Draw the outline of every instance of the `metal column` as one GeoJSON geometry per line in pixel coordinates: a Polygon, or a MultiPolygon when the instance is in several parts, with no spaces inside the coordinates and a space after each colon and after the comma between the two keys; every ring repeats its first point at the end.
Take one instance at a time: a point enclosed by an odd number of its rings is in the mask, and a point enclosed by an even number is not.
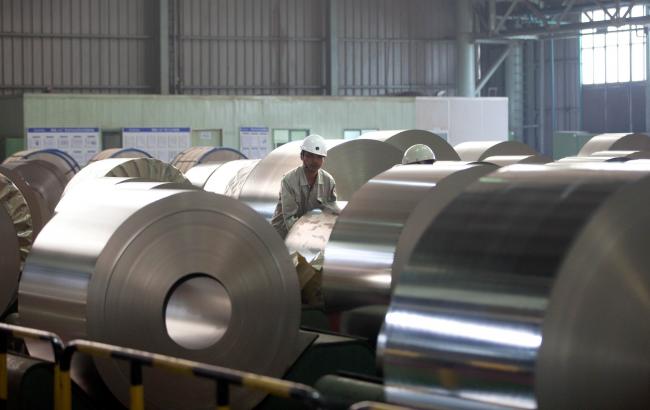
{"type": "Polygon", "coordinates": [[[505,68],[506,72],[505,78],[506,82],[506,94],[508,98],[509,106],[509,131],[514,134],[515,139],[519,141],[524,141],[524,83],[523,60],[523,46],[518,43],[512,45],[512,49],[506,60],[505,68]]]}
{"type": "Polygon", "coordinates": [[[170,80],[169,75],[170,62],[169,43],[169,0],[159,0],[160,15],[159,16],[159,51],[160,57],[159,88],[160,94],[169,94],[169,84],[170,80]]]}
{"type": "Polygon", "coordinates": [[[329,0],[329,39],[328,43],[329,61],[329,83],[328,81],[330,95],[334,96],[338,95],[339,84],[338,75],[338,4],[338,0],[329,0]]]}
{"type": "Polygon", "coordinates": [[[538,94],[539,102],[539,115],[538,119],[539,125],[539,132],[538,136],[539,140],[539,149],[542,154],[550,154],[546,149],[546,83],[545,79],[546,63],[546,56],[544,48],[545,40],[539,40],[539,72],[538,70],[539,82],[538,94]]]}
{"type": "Polygon", "coordinates": [[[475,64],[475,53],[473,39],[473,12],[471,0],[456,0],[456,25],[457,29],[456,34],[457,62],[457,96],[475,97],[475,64]]]}

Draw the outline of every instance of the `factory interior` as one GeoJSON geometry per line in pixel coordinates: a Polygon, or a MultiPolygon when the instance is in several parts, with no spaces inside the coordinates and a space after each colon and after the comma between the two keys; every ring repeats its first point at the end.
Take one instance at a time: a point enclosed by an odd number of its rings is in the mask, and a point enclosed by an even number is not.
{"type": "Polygon", "coordinates": [[[571,410],[650,409],[650,255],[647,242],[650,223],[650,1],[598,0],[0,0],[0,410],[254,410],[571,410]]]}

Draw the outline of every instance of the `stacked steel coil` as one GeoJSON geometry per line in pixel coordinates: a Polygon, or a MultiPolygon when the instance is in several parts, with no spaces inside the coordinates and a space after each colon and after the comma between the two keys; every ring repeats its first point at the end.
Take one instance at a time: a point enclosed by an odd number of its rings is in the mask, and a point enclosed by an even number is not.
{"type": "Polygon", "coordinates": [[[24,197],[28,205],[33,227],[34,235],[37,235],[45,224],[51,217],[67,182],[65,177],[59,169],[47,161],[31,159],[29,160],[19,160],[13,161],[0,165],[0,173],[10,179],[17,187],[24,197]]]}
{"type": "MultiPolygon", "coordinates": [[[[422,201],[430,197],[433,203],[428,200],[422,221],[412,221],[413,225],[419,226],[434,217],[437,211],[465,186],[484,174],[494,171],[497,167],[491,164],[438,161],[432,165],[414,165],[398,166],[384,172],[372,179],[354,194],[336,222],[325,248],[325,258],[323,270],[323,293],[327,310],[344,310],[360,306],[375,304],[386,305],[390,302],[391,285],[396,276],[393,264],[398,245],[410,216],[422,201]]],[[[418,241],[414,236],[415,228],[409,228],[407,234],[412,241],[418,241]]]]}
{"type": "Polygon", "coordinates": [[[113,177],[140,178],[152,181],[184,183],[190,184],[178,169],[159,160],[151,158],[111,158],[88,164],[70,181],[66,187],[64,194],[68,195],[72,192],[87,189],[92,189],[95,182],[98,178],[107,177],[113,177]]]}
{"type": "Polygon", "coordinates": [[[136,148],[110,148],[101,151],[92,157],[89,161],[89,163],[95,162],[100,160],[112,158],[153,158],[150,154],[140,149],[136,148]]]}
{"type": "MultiPolygon", "coordinates": [[[[326,140],[328,152],[323,169],[332,174],[336,181],[336,188],[339,200],[348,200],[356,190],[371,178],[401,161],[401,152],[393,146],[382,142],[364,139],[355,140],[326,140]]],[[[257,164],[248,175],[240,193],[239,198],[269,220],[272,218],[278,199],[282,177],[288,172],[302,164],[300,158],[300,147],[303,141],[295,141],[284,145],[274,150],[257,164]]]]}
{"type": "Polygon", "coordinates": [[[6,158],[3,164],[7,164],[14,161],[23,160],[32,160],[36,159],[48,162],[57,167],[58,169],[63,175],[66,182],[72,179],[75,174],[80,170],[80,166],[70,155],[63,151],[56,149],[44,149],[40,150],[29,150],[17,152],[6,158]]]}
{"type": "Polygon", "coordinates": [[[236,160],[214,166],[214,170],[207,179],[203,187],[206,191],[221,194],[235,198],[239,198],[240,193],[250,174],[260,161],[256,159],[251,160],[236,160]]]}
{"type": "Polygon", "coordinates": [[[240,152],[232,148],[222,147],[201,146],[199,147],[192,147],[185,150],[180,153],[172,160],[171,164],[177,168],[182,172],[185,173],[196,165],[203,164],[219,163],[237,160],[246,159],[246,156],[240,152]]]}
{"type": "Polygon", "coordinates": [[[462,161],[483,161],[490,157],[501,156],[529,156],[538,154],[532,148],[525,144],[517,141],[472,141],[458,144],[454,148],[462,161]]]}
{"type": "Polygon", "coordinates": [[[492,163],[500,167],[517,164],[545,164],[553,161],[551,158],[545,155],[541,154],[537,154],[533,155],[498,155],[487,157],[481,161],[492,163]]]}
{"type": "MultiPolygon", "coordinates": [[[[65,339],[84,338],[274,376],[282,376],[298,353],[298,330],[300,314],[300,295],[296,276],[285,246],[270,225],[247,206],[231,198],[197,190],[152,190],[126,189],[133,183],[124,182],[87,195],[81,195],[54,216],[38,237],[27,263],[20,284],[19,309],[21,324],[55,332],[65,339]]],[[[215,408],[214,384],[176,376],[153,369],[145,369],[147,408],[169,409],[192,408],[215,408]]],[[[114,394],[124,403],[128,403],[128,366],[97,357],[91,363],[114,394]]],[[[260,395],[235,389],[231,393],[237,408],[250,408],[260,401],[260,395]]]]}
{"type": "Polygon", "coordinates": [[[642,409],[650,402],[648,379],[650,372],[650,328],[648,299],[650,258],[645,245],[650,219],[646,204],[650,198],[650,168],[647,164],[615,163],[553,167],[534,165],[514,165],[485,176],[464,190],[428,225],[405,265],[392,299],[377,353],[382,357],[387,399],[393,402],[422,407],[487,408],[605,409],[610,408],[642,409]]]}
{"type": "Polygon", "coordinates": [[[431,132],[417,129],[403,130],[375,131],[363,134],[360,138],[372,139],[384,142],[397,147],[401,152],[405,152],[408,148],[416,144],[424,144],[431,148],[437,160],[452,161],[460,159],[453,147],[445,140],[439,136],[431,132]]]}
{"type": "Polygon", "coordinates": [[[589,156],[600,151],[650,151],[650,136],[638,133],[629,134],[623,133],[611,133],[607,134],[602,134],[592,137],[579,151],[578,156],[589,156]]]}

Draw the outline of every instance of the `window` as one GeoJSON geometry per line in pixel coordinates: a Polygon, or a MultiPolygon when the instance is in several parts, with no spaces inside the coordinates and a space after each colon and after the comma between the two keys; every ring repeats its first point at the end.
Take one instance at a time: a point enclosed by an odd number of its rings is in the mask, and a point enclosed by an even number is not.
{"type": "Polygon", "coordinates": [[[273,147],[276,148],[287,143],[291,141],[295,141],[303,139],[310,134],[308,129],[273,129],[273,147]]]}
{"type": "Polygon", "coordinates": [[[348,140],[355,139],[364,134],[368,132],[377,131],[377,129],[345,129],[343,135],[343,139],[348,140]]]}
{"type": "MultiPolygon", "coordinates": [[[[625,25],[618,27],[612,26],[607,28],[587,29],[581,31],[581,56],[582,84],[586,85],[627,82],[634,81],[646,81],[646,37],[643,26],[637,25],[625,25]]],[[[607,13],[602,9],[583,12],[581,16],[581,22],[602,21],[609,20],[611,15],[615,15],[617,8],[609,8],[607,13]]],[[[646,15],[646,6],[635,5],[629,13],[630,17],[638,17],[646,15]]],[[[624,17],[630,9],[626,6],[621,6],[619,16],[624,17]]]]}

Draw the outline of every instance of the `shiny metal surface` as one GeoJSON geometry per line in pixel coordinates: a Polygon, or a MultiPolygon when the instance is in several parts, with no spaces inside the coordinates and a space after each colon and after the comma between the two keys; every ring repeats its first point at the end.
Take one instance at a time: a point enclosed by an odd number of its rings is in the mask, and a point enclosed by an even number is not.
{"type": "Polygon", "coordinates": [[[403,153],[410,147],[416,144],[422,144],[426,145],[432,149],[435,155],[437,160],[448,161],[456,161],[460,159],[453,147],[449,143],[439,136],[429,131],[414,129],[408,130],[394,130],[374,131],[363,134],[360,138],[365,139],[372,139],[385,142],[398,148],[403,153]]]}
{"type": "MultiPolygon", "coordinates": [[[[438,161],[432,165],[402,165],[391,168],[372,179],[354,194],[346,207],[341,213],[333,229],[326,246],[323,270],[323,293],[326,309],[331,310],[343,310],[366,305],[387,305],[390,300],[394,257],[400,236],[411,213],[429,193],[435,191],[438,184],[455,173],[478,165],[459,162],[438,161]]],[[[489,165],[481,165],[487,169],[494,170],[497,166],[489,165]]]]}
{"type": "Polygon", "coordinates": [[[5,165],[0,165],[0,174],[10,180],[20,192],[26,203],[31,220],[33,236],[35,237],[50,218],[51,214],[44,199],[39,192],[34,189],[24,177],[24,173],[19,171],[25,171],[25,168],[31,168],[28,161],[16,161],[5,165]],[[9,167],[16,165],[13,169],[9,167]]]}
{"type": "Polygon", "coordinates": [[[4,160],[3,165],[18,160],[31,160],[35,159],[48,162],[57,167],[65,179],[66,183],[80,170],[80,166],[70,155],[63,151],[56,149],[44,149],[40,150],[28,150],[16,152],[4,160]]]}
{"type": "Polygon", "coordinates": [[[638,159],[650,159],[650,151],[631,151],[620,150],[616,151],[601,151],[595,152],[590,156],[595,157],[616,158],[621,160],[621,162],[638,159]]]}
{"type": "Polygon", "coordinates": [[[236,160],[227,162],[220,165],[212,172],[203,187],[206,191],[224,195],[235,198],[239,198],[242,189],[252,171],[261,160],[258,159],[244,160],[236,160]]]}
{"type": "Polygon", "coordinates": [[[539,154],[536,151],[527,145],[517,141],[472,141],[458,144],[454,148],[462,161],[482,161],[489,157],[502,156],[530,156],[539,154]]]}
{"type": "MultiPolygon", "coordinates": [[[[75,202],[78,206],[56,214],[38,238],[20,283],[19,306],[21,324],[54,331],[66,340],[79,337],[280,377],[291,363],[297,346],[300,306],[298,282],[286,248],[271,226],[251,209],[234,199],[201,191],[168,190],[128,191],[117,187],[75,202]],[[229,298],[231,310],[229,321],[225,312],[209,312],[220,307],[229,298]],[[196,277],[218,282],[223,289],[197,282],[196,277]]],[[[214,384],[146,368],[144,376],[149,394],[145,395],[147,409],[214,408],[214,384]]],[[[94,363],[108,386],[123,403],[128,402],[128,367],[105,359],[95,359],[94,363]]],[[[262,399],[259,395],[232,389],[234,408],[250,408],[262,399]]]]}
{"type": "MultiPolygon", "coordinates": [[[[540,408],[610,408],[614,407],[637,408],[648,401],[647,377],[635,378],[649,371],[650,322],[642,318],[650,313],[647,296],[649,281],[647,264],[633,263],[643,242],[637,240],[637,247],[624,247],[649,225],[645,223],[633,235],[617,228],[618,220],[631,218],[621,203],[644,203],[631,197],[647,198],[650,187],[650,166],[602,163],[561,168],[536,165],[515,165],[500,169],[469,186],[444,209],[425,230],[401,275],[380,337],[387,398],[390,402],[423,406],[441,405],[440,394],[462,402],[467,399],[494,405],[522,408],[540,408]],[[603,285],[618,281],[617,288],[610,295],[603,285]],[[620,252],[608,252],[623,237],[620,252]],[[586,386],[595,381],[601,389],[590,397],[594,389],[586,386]],[[560,344],[547,349],[546,343],[555,337],[560,344]],[[565,282],[586,284],[593,277],[592,285],[574,286],[565,282]],[[581,397],[571,386],[582,386],[581,397]],[[634,301],[621,303],[623,294],[634,301]],[[550,396],[562,401],[546,402],[550,396]],[[610,369],[620,370],[613,378],[610,369]]],[[[647,213],[638,208],[642,221],[648,221],[647,213]]]]}
{"type": "Polygon", "coordinates": [[[185,150],[178,154],[170,163],[184,173],[185,173],[196,165],[201,164],[219,163],[237,160],[246,159],[245,155],[235,149],[223,147],[203,146],[198,147],[192,147],[185,150]]]}
{"type": "Polygon", "coordinates": [[[302,216],[292,227],[285,238],[285,242],[290,254],[297,252],[305,258],[311,264],[317,257],[323,253],[337,219],[339,215],[328,212],[323,212],[320,208],[309,212],[302,216]]]}
{"type": "Polygon", "coordinates": [[[372,140],[359,139],[344,141],[331,147],[328,139],[328,156],[323,168],[333,176],[336,182],[337,199],[343,201],[350,201],[353,194],[372,178],[400,163],[402,158],[402,151],[390,144],[372,140]]]}
{"type": "Polygon", "coordinates": [[[48,212],[49,212],[43,220],[47,222],[53,213],[58,202],[68,181],[60,169],[49,162],[35,159],[12,161],[1,165],[0,168],[9,169],[16,173],[20,174],[27,184],[42,197],[42,199],[48,212]]]}
{"type": "Polygon", "coordinates": [[[109,148],[101,151],[92,157],[89,161],[89,163],[111,158],[153,158],[150,154],[140,149],[134,148],[109,148]]]}
{"type": "Polygon", "coordinates": [[[600,151],[646,151],[650,150],[650,136],[638,133],[631,134],[621,133],[610,133],[608,134],[602,134],[592,137],[579,151],[578,156],[588,156],[600,151]]]}
{"type": "Polygon", "coordinates": [[[4,315],[6,311],[12,304],[15,299],[18,286],[21,265],[19,244],[13,221],[4,206],[0,206],[0,238],[2,245],[0,248],[0,315],[4,315]]]}
{"type": "Polygon", "coordinates": [[[184,175],[192,185],[202,189],[212,173],[216,171],[219,167],[226,163],[224,162],[220,163],[200,164],[193,167],[188,170],[184,175]]]}
{"type": "Polygon", "coordinates": [[[97,178],[106,177],[132,177],[145,178],[153,181],[185,183],[190,186],[189,181],[183,176],[181,172],[174,167],[159,160],[152,158],[110,158],[89,164],[85,167],[69,182],[64,191],[64,195],[68,195],[71,192],[78,189],[82,191],[88,188],[89,184],[94,184],[97,178]]]}
{"type": "MultiPolygon", "coordinates": [[[[378,141],[363,139],[355,140],[326,140],[328,152],[323,168],[331,174],[336,181],[338,200],[347,201],[355,191],[371,178],[401,161],[401,152],[394,146],[378,141]]],[[[283,145],[273,151],[266,157],[260,161],[250,173],[241,191],[239,199],[245,202],[268,220],[272,218],[278,200],[281,179],[287,172],[301,165],[300,154],[301,141],[295,141],[283,145]]]]}
{"type": "Polygon", "coordinates": [[[21,267],[31,250],[35,237],[29,206],[25,198],[22,193],[14,183],[4,175],[0,174],[0,204],[5,210],[9,216],[12,222],[14,230],[14,236],[18,239],[21,267]]]}
{"type": "Polygon", "coordinates": [[[501,155],[491,156],[484,159],[482,161],[494,164],[500,167],[517,164],[545,164],[553,161],[552,158],[542,154],[537,154],[533,155],[501,155]]]}

